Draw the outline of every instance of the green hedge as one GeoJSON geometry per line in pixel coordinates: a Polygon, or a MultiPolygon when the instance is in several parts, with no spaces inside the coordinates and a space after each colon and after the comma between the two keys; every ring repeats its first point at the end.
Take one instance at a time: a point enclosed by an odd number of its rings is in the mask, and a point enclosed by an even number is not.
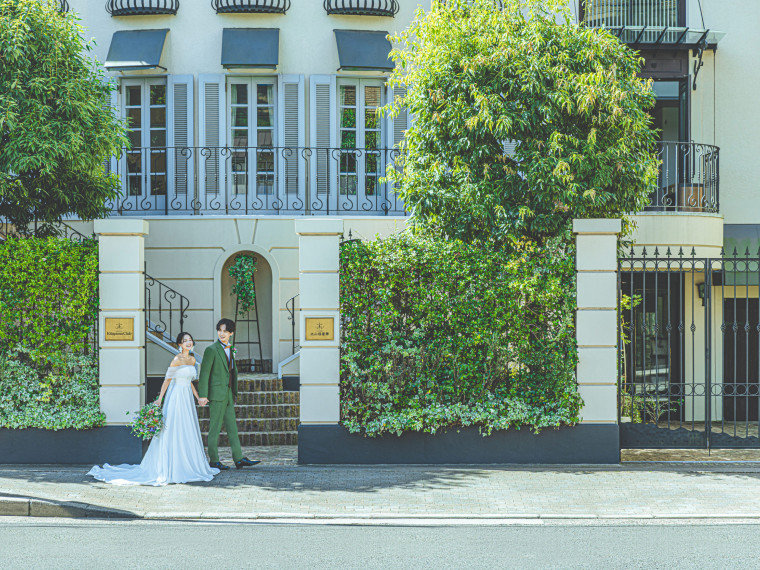
{"type": "Polygon", "coordinates": [[[11,238],[0,244],[0,427],[16,428],[33,427],[52,429],[74,428],[79,429],[101,426],[105,420],[99,406],[97,355],[90,347],[98,310],[98,262],[97,243],[90,239],[82,243],[56,238],[11,238]]]}
{"type": "Polygon", "coordinates": [[[494,429],[527,426],[537,431],[545,427],[577,423],[581,402],[575,379],[577,356],[574,325],[575,295],[573,253],[565,246],[553,244],[541,249],[521,245],[514,254],[483,247],[404,234],[369,243],[345,242],[340,251],[341,313],[341,421],[350,431],[374,435],[412,431],[434,432],[441,428],[476,425],[487,435],[494,429]]]}

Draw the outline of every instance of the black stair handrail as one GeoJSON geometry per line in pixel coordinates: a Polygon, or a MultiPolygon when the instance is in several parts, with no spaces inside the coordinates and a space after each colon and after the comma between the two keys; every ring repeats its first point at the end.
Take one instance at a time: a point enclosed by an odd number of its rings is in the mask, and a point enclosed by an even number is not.
{"type": "Polygon", "coordinates": [[[184,324],[189,306],[188,298],[159,280],[145,273],[145,296],[146,330],[154,333],[164,339],[167,337],[173,341],[180,332],[184,331],[184,324]],[[179,328],[175,328],[175,313],[178,317],[179,328]]]}
{"type": "Polygon", "coordinates": [[[291,337],[292,343],[292,354],[295,354],[296,350],[296,341],[295,332],[296,328],[295,313],[295,300],[301,294],[297,294],[286,301],[285,307],[289,314],[288,318],[291,322],[292,333],[291,337]]]}

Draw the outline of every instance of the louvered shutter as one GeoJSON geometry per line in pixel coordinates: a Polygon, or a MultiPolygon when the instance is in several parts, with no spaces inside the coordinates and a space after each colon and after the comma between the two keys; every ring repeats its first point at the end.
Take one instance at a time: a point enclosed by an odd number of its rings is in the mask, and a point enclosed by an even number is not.
{"type": "Polygon", "coordinates": [[[304,154],[305,140],[304,75],[279,75],[278,80],[278,146],[283,147],[277,154],[279,162],[277,191],[278,195],[283,202],[283,210],[303,209],[304,205],[306,170],[306,158],[304,154]]]}
{"type": "MultiPolygon", "coordinates": [[[[389,159],[394,162],[398,154],[398,148],[406,132],[410,125],[410,115],[405,107],[401,109],[396,117],[388,119],[388,146],[392,149],[389,153],[389,159]]],[[[397,183],[392,190],[389,182],[384,185],[388,190],[386,198],[389,202],[390,209],[396,211],[403,210],[403,202],[396,195],[394,190],[398,187],[397,183]]],[[[403,100],[406,96],[407,90],[404,86],[389,89],[389,97],[394,99],[399,97],[403,100]]],[[[395,166],[397,171],[401,171],[402,167],[400,164],[395,166]]]]}
{"type": "Polygon", "coordinates": [[[335,194],[338,168],[336,146],[336,122],[337,108],[336,79],[335,75],[312,75],[310,79],[310,143],[311,151],[310,170],[310,207],[318,211],[327,212],[329,204],[327,200],[329,194],[335,194]]]}
{"type": "Polygon", "coordinates": [[[217,195],[222,193],[224,182],[224,170],[223,149],[226,145],[225,78],[223,74],[200,74],[199,79],[199,145],[198,154],[199,192],[200,196],[211,195],[217,195]]]}
{"type": "Polygon", "coordinates": [[[194,110],[193,99],[193,75],[171,75],[168,82],[167,114],[168,140],[168,184],[170,200],[176,199],[171,206],[185,210],[190,209],[194,195],[194,145],[193,114],[194,110]]]}
{"type": "MultiPolygon", "coordinates": [[[[104,95],[103,108],[110,111],[113,116],[117,117],[119,116],[118,109],[118,89],[115,89],[104,95]]],[[[112,156],[104,161],[104,169],[107,174],[114,173],[117,171],[117,156],[112,156]]]]}

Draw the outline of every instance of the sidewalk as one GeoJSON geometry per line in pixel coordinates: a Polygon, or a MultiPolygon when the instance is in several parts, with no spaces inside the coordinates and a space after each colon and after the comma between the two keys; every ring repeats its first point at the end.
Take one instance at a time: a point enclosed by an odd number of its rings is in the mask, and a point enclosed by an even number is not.
{"type": "Polygon", "coordinates": [[[260,466],[223,472],[211,482],[161,487],[117,487],[98,482],[85,475],[91,466],[0,466],[0,515],[197,519],[370,518],[504,518],[517,519],[544,518],[583,519],[594,518],[641,519],[664,518],[760,518],[760,461],[671,463],[667,462],[626,462],[619,466],[302,466],[295,464],[295,447],[246,449],[250,456],[264,459],[260,466]]]}

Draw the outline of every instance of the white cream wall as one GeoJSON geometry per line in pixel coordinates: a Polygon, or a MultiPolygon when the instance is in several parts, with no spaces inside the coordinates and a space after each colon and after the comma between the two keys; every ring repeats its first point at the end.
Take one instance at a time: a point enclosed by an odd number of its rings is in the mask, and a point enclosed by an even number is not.
{"type": "Polygon", "coordinates": [[[100,62],[105,61],[113,32],[121,30],[157,29],[170,28],[161,63],[170,74],[222,73],[221,60],[222,28],[280,28],[280,63],[277,73],[335,74],[338,67],[338,56],[333,29],[342,29],[399,32],[406,28],[418,6],[430,7],[430,0],[399,0],[400,11],[395,17],[345,16],[328,16],[321,0],[292,0],[292,5],[286,14],[216,14],[209,0],[182,0],[177,15],[111,17],[105,10],[105,0],[70,0],[71,10],[79,14],[85,29],[85,38],[95,38],[97,42],[94,54],[100,62]]]}

